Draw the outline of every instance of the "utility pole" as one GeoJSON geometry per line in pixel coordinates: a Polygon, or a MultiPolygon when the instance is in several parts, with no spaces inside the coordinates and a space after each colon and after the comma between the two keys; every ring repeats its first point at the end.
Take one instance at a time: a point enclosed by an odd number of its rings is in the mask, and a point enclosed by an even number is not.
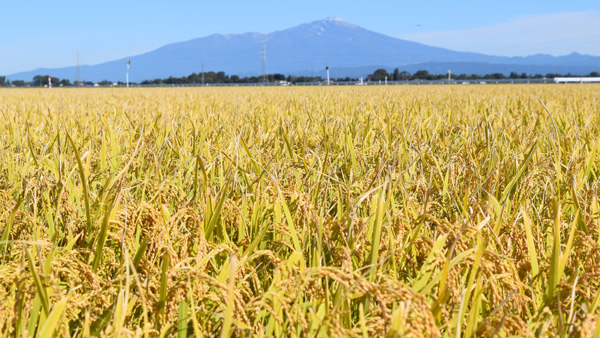
{"type": "Polygon", "coordinates": [[[204,63],[202,59],[201,64],[201,72],[202,70],[201,77],[201,82],[203,86],[205,81],[204,74],[204,63]]]}
{"type": "Polygon", "coordinates": [[[126,80],[126,87],[129,88],[129,73],[130,61],[128,58],[127,63],[126,80]]]}
{"type": "Polygon", "coordinates": [[[330,79],[329,68],[330,67],[326,66],[327,78],[327,85],[331,84],[330,83],[330,79]]]}
{"type": "Polygon", "coordinates": [[[78,49],[77,54],[77,61],[76,74],[75,85],[77,86],[81,86],[81,81],[82,83],[81,76],[81,70],[80,53],[78,49]]]}
{"type": "Polygon", "coordinates": [[[267,73],[267,66],[266,64],[267,60],[266,49],[266,45],[264,44],[263,43],[261,55],[262,63],[262,81],[263,83],[267,83],[268,82],[267,73]]]}
{"type": "Polygon", "coordinates": [[[451,81],[451,70],[448,70],[448,81],[451,81]]]}

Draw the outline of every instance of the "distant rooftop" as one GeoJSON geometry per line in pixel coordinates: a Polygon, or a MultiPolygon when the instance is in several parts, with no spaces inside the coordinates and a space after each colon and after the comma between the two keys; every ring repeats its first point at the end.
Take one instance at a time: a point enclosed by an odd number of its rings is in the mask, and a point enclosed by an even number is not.
{"type": "Polygon", "coordinates": [[[557,83],[565,83],[569,82],[574,83],[585,83],[596,82],[600,82],[600,77],[557,77],[553,80],[557,83]]]}

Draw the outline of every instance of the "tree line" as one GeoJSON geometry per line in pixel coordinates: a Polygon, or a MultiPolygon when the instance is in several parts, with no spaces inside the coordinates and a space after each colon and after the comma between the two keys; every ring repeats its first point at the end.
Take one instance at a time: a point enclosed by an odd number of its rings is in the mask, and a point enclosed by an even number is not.
{"type": "MultiPolygon", "coordinates": [[[[431,74],[426,70],[420,70],[412,74],[406,71],[400,71],[396,67],[392,73],[388,73],[386,69],[376,69],[374,73],[368,75],[366,79],[368,81],[403,81],[426,80],[443,80],[448,79],[448,74],[431,74]]],[[[450,74],[452,80],[472,80],[487,79],[491,80],[510,79],[535,79],[561,77],[578,77],[582,75],[567,74],[563,75],[556,73],[549,73],[545,75],[539,74],[532,74],[512,72],[507,76],[502,73],[496,73],[483,75],[471,74],[450,74]]],[[[585,76],[595,77],[599,77],[600,75],[598,72],[592,72],[585,76]]]]}
{"type": "MultiPolygon", "coordinates": [[[[32,81],[16,80],[10,81],[4,76],[0,76],[0,87],[7,87],[11,86],[20,87],[40,87],[47,86],[49,83],[48,78],[50,77],[50,82],[52,86],[73,86],[69,79],[61,79],[47,75],[37,75],[33,77],[32,81]]],[[[93,83],[89,81],[89,85],[93,85],[93,83]]]]}
{"type": "MultiPolygon", "coordinates": [[[[298,76],[275,73],[264,76],[251,76],[241,77],[237,75],[229,75],[222,71],[218,72],[210,71],[203,73],[193,73],[188,76],[178,77],[171,77],[164,79],[145,80],[138,84],[145,85],[187,85],[210,84],[250,84],[283,82],[291,84],[313,82],[324,82],[323,78],[319,76],[298,76]]],[[[444,80],[448,78],[448,74],[432,74],[425,70],[419,70],[412,74],[407,71],[400,71],[397,67],[392,73],[388,73],[386,69],[378,69],[366,76],[366,81],[386,81],[444,80]]],[[[451,80],[487,80],[514,79],[533,79],[563,77],[578,77],[582,75],[550,73],[543,75],[511,72],[508,76],[501,73],[496,73],[483,75],[451,74],[451,80]]],[[[0,75],[0,87],[42,87],[48,85],[48,75],[35,75],[31,81],[15,80],[11,81],[0,75]]],[[[113,86],[113,81],[104,80],[97,83],[89,82],[71,83],[69,79],[60,79],[56,77],[50,77],[51,86],[60,86],[64,87],[75,86],[113,86]]],[[[343,82],[359,81],[357,78],[346,77],[344,78],[333,78],[332,81],[343,82]]],[[[592,72],[584,76],[600,77],[600,72],[592,72]]],[[[116,85],[125,85],[120,80],[116,85]]],[[[133,85],[137,84],[129,82],[133,85]]]]}
{"type": "Polygon", "coordinates": [[[251,76],[241,77],[237,75],[229,75],[222,71],[218,72],[211,71],[203,73],[193,73],[188,76],[178,77],[171,77],[164,79],[145,80],[140,83],[142,85],[166,85],[197,84],[243,84],[266,83],[285,82],[289,83],[304,82],[321,82],[323,78],[319,77],[295,76],[291,75],[287,76],[277,73],[264,76],[251,76]]]}

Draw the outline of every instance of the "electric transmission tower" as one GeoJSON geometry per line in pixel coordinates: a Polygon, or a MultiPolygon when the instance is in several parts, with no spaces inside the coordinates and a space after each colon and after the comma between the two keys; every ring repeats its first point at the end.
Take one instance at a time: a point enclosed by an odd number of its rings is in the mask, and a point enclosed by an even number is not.
{"type": "Polygon", "coordinates": [[[261,82],[266,83],[268,82],[267,71],[267,62],[266,47],[263,43],[261,55],[262,63],[262,78],[261,82]]]}
{"type": "Polygon", "coordinates": [[[82,81],[81,76],[81,68],[80,53],[78,49],[77,54],[77,58],[76,75],[75,84],[76,86],[80,86],[82,81]]]}
{"type": "Polygon", "coordinates": [[[204,63],[202,60],[201,65],[201,82],[203,86],[205,81],[204,74],[204,63]]]}

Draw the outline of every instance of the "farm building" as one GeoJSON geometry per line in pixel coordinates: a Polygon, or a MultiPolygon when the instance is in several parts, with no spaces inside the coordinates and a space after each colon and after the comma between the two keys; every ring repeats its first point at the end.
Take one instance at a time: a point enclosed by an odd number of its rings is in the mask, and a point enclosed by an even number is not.
{"type": "Polygon", "coordinates": [[[557,83],[585,83],[596,82],[600,82],[600,77],[557,77],[553,80],[557,83]]]}

